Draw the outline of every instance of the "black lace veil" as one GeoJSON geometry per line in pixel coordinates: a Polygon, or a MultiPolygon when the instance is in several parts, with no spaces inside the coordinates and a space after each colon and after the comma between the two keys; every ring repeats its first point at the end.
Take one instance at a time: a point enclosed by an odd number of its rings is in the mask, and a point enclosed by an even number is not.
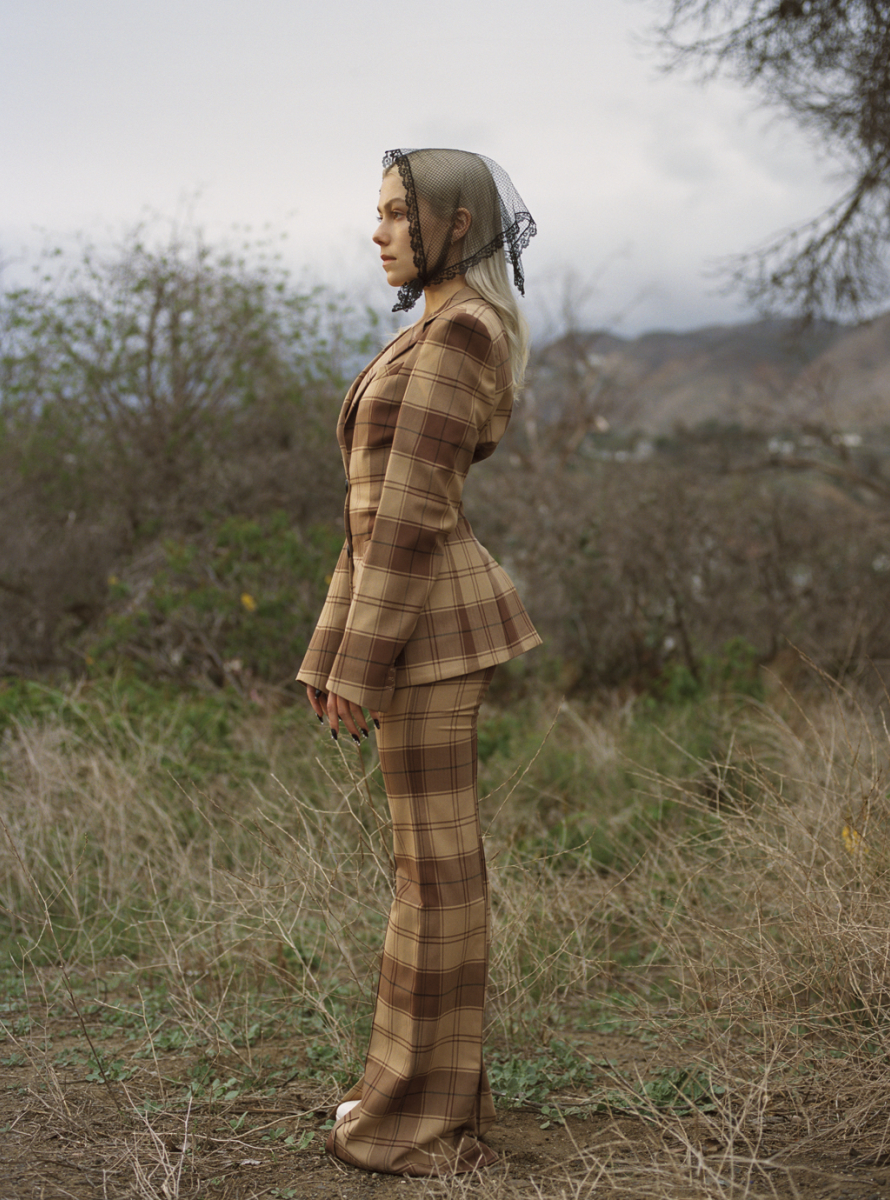
{"type": "Polygon", "coordinates": [[[505,170],[486,156],[453,149],[398,149],[388,151],[383,158],[384,173],[396,166],[406,193],[410,237],[417,277],[400,288],[393,312],[411,310],[425,287],[456,277],[502,248],[512,267],[515,286],[524,295],[524,279],[520,255],[536,232],[535,223],[505,170]],[[461,207],[470,213],[470,228],[459,242],[452,241],[451,230],[455,215],[461,207]]]}

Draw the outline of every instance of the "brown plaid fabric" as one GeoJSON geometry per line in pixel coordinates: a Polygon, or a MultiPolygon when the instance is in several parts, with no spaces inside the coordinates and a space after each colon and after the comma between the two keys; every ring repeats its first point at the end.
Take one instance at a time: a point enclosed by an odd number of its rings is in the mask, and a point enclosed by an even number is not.
{"type": "Polygon", "coordinates": [[[494,1123],[494,1107],[481,1055],[489,937],[487,880],[476,794],[476,732],[478,711],[495,669],[490,667],[460,678],[397,689],[377,735],[382,770],[391,812],[397,878],[384,947],[375,1013],[359,1105],[333,1127],[326,1148],[344,1162],[372,1171],[411,1175],[452,1174],[487,1165],[495,1159],[494,1152],[476,1139],[494,1123]]]}
{"type": "Polygon", "coordinates": [[[463,288],[436,314],[399,335],[361,374],[346,396],[337,431],[347,477],[346,542],[332,578],[328,596],[299,672],[299,680],[373,709],[387,710],[395,688],[457,676],[507,660],[541,643],[509,578],[475,538],[461,508],[462,487],[471,464],[491,455],[509,422],[513,396],[506,334],[495,311],[472,288],[463,288]],[[353,578],[353,548],[360,549],[364,561],[360,577],[353,578]]]}

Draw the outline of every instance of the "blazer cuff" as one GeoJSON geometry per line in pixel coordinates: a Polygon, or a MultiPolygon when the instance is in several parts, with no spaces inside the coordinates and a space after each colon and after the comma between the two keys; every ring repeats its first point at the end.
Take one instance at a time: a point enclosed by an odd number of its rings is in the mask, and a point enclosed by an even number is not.
{"type": "Polygon", "coordinates": [[[302,669],[296,677],[296,681],[305,685],[313,687],[323,692],[327,691],[327,683],[323,674],[319,674],[311,671],[303,671],[302,669]]]}
{"type": "Polygon", "coordinates": [[[394,666],[388,672],[384,686],[378,687],[359,686],[352,682],[331,676],[327,681],[323,690],[339,695],[365,709],[385,713],[391,705],[396,684],[396,672],[394,666]]]}

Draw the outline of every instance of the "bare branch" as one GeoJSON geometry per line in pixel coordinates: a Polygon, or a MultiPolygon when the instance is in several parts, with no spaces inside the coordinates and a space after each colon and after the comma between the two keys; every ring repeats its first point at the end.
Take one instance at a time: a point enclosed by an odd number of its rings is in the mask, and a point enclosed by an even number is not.
{"type": "Polygon", "coordinates": [[[723,74],[760,93],[766,105],[790,118],[836,160],[848,186],[826,211],[771,240],[766,246],[731,257],[721,268],[732,290],[739,290],[763,307],[795,310],[808,317],[830,312],[860,316],[890,295],[887,255],[890,228],[890,9],[884,0],[669,0],[668,18],[654,31],[668,70],[693,69],[703,82],[723,74]]]}

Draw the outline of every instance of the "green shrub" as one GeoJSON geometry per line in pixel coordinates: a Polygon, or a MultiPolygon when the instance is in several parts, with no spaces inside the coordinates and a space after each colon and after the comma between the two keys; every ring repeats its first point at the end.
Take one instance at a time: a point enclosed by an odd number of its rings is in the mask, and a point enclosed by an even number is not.
{"type": "Polygon", "coordinates": [[[292,680],[319,612],[341,543],[341,533],[321,525],[302,531],[294,528],[286,513],[278,512],[257,520],[232,516],[200,536],[163,541],[161,562],[152,564],[150,575],[138,563],[111,581],[112,605],[85,645],[86,660],[92,671],[116,670],[128,662],[149,677],[205,680],[219,686],[227,683],[245,691],[258,679],[284,685],[292,680]]]}

